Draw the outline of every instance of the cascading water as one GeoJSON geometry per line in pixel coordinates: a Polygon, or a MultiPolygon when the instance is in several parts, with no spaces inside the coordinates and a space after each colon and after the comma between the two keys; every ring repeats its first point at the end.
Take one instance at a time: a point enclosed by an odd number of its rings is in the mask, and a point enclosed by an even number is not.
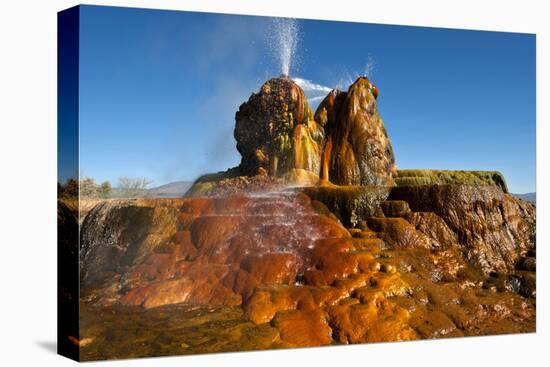
{"type": "Polygon", "coordinates": [[[289,254],[293,259],[292,266],[299,279],[310,266],[311,251],[320,240],[334,237],[333,227],[324,227],[322,217],[307,203],[301,202],[298,194],[291,190],[276,191],[251,193],[237,198],[225,198],[221,197],[214,199],[217,203],[217,213],[203,215],[202,218],[209,218],[216,217],[220,219],[231,217],[240,218],[242,222],[231,231],[227,233],[223,241],[219,243],[216,249],[217,252],[234,252],[227,258],[243,260],[248,255],[262,256],[276,254],[289,254]],[[241,241],[245,237],[249,246],[243,246],[238,249],[232,249],[236,241],[241,241]]]}
{"type": "Polygon", "coordinates": [[[322,159],[321,178],[324,182],[328,183],[329,181],[329,171],[330,159],[332,152],[332,136],[329,135],[327,139],[323,153],[322,159]]]}

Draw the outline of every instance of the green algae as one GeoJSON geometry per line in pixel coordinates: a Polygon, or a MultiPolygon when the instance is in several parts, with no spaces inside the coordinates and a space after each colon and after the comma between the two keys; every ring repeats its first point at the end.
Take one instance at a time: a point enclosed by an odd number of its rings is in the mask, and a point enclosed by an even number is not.
{"type": "Polygon", "coordinates": [[[394,176],[395,183],[399,186],[443,185],[477,185],[481,186],[490,185],[495,185],[499,187],[506,193],[508,193],[507,185],[503,175],[497,171],[477,171],[455,170],[442,170],[420,169],[407,169],[403,170],[398,170],[394,176]]]}
{"type": "Polygon", "coordinates": [[[279,333],[277,329],[268,324],[256,325],[246,319],[240,307],[196,307],[181,305],[166,306],[148,310],[135,307],[98,307],[85,303],[81,303],[81,339],[88,339],[90,343],[80,348],[80,356],[83,361],[192,354],[232,351],[257,350],[280,348],[279,333]]]}

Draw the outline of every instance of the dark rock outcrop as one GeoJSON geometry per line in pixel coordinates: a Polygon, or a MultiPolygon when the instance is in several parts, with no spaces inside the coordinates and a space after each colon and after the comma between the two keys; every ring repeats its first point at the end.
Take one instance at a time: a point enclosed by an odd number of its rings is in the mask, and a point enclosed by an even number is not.
{"type": "Polygon", "coordinates": [[[81,282],[82,286],[96,285],[109,280],[112,276],[125,271],[138,259],[142,259],[146,252],[165,241],[164,237],[175,230],[178,211],[169,204],[174,200],[159,200],[130,199],[126,200],[119,200],[105,201],[90,211],[83,222],[80,234],[81,238],[80,243],[81,282]]]}
{"type": "Polygon", "coordinates": [[[78,343],[73,343],[78,340],[80,332],[79,315],[79,280],[77,276],[79,270],[78,255],[78,202],[69,200],[58,200],[57,205],[57,229],[58,233],[57,244],[57,254],[58,270],[57,274],[58,282],[57,292],[58,300],[58,315],[57,322],[58,348],[72,356],[77,357],[79,352],[78,343]]]}
{"type": "Polygon", "coordinates": [[[389,188],[382,186],[334,186],[316,186],[306,187],[298,189],[306,194],[313,199],[321,202],[326,205],[333,214],[348,228],[357,226],[359,222],[375,214],[380,205],[387,197],[389,193],[389,188]]]}

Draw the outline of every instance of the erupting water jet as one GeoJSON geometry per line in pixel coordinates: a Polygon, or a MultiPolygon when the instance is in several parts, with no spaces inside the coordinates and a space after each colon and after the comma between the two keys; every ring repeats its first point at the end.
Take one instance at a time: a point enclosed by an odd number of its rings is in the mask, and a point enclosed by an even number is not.
{"type": "Polygon", "coordinates": [[[291,18],[273,18],[271,31],[268,35],[268,42],[271,49],[272,55],[277,63],[279,64],[281,75],[287,77],[290,75],[290,71],[292,64],[295,60],[299,39],[300,29],[298,20],[291,18]]]}

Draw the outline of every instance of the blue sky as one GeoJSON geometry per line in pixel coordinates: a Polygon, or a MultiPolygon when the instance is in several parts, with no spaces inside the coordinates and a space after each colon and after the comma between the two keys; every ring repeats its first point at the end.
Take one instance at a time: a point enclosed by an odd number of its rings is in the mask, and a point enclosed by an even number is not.
{"type": "MultiPolygon", "coordinates": [[[[201,174],[223,170],[238,164],[240,160],[233,137],[234,117],[239,106],[269,78],[280,74],[280,67],[275,57],[277,51],[267,41],[272,30],[270,18],[107,7],[83,6],[81,10],[80,71],[80,172],[99,181],[108,180],[116,184],[118,177],[148,177],[154,181],[153,186],[180,180],[193,180],[201,174]]],[[[291,66],[290,75],[329,88],[345,85],[366,71],[379,89],[378,105],[393,146],[399,168],[498,170],[504,173],[511,191],[520,193],[535,191],[535,35],[305,20],[299,20],[300,38],[297,55],[291,66]]],[[[321,92],[309,89],[305,90],[315,107],[321,92]]]]}

